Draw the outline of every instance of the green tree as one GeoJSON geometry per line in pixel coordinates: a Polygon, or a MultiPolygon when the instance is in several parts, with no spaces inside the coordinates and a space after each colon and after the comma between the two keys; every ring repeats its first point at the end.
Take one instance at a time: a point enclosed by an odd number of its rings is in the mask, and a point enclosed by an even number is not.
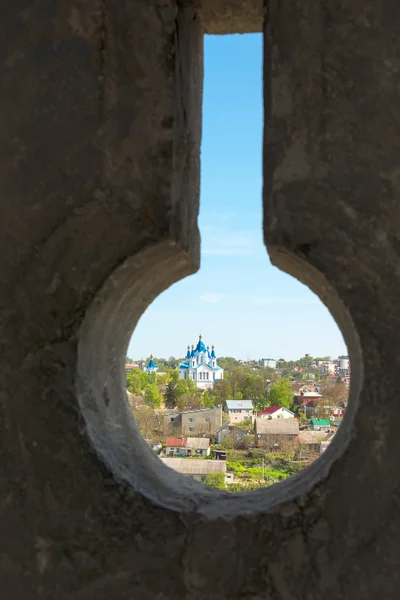
{"type": "Polygon", "coordinates": [[[170,369],[168,372],[169,380],[175,382],[175,383],[178,382],[179,377],[179,373],[177,369],[170,369]]]}
{"type": "Polygon", "coordinates": [[[232,357],[219,357],[218,359],[218,363],[220,367],[226,370],[228,370],[234,366],[239,366],[240,362],[236,359],[232,357]]]}
{"type": "Polygon", "coordinates": [[[165,407],[171,409],[175,408],[178,398],[176,382],[171,380],[167,383],[165,393],[165,407]]]}
{"type": "Polygon", "coordinates": [[[144,393],[144,398],[146,405],[154,409],[160,407],[162,403],[163,399],[158,387],[155,383],[151,383],[146,386],[144,393]]]}
{"type": "Polygon", "coordinates": [[[142,405],[134,410],[133,414],[138,426],[140,431],[144,438],[163,437],[162,424],[162,419],[161,415],[156,413],[151,407],[142,405]]]}
{"type": "Polygon", "coordinates": [[[210,396],[212,399],[214,405],[222,404],[228,399],[233,399],[232,388],[228,377],[223,379],[216,382],[213,389],[210,392],[210,396]]]}
{"type": "Polygon", "coordinates": [[[205,480],[204,482],[206,486],[212,487],[218,489],[224,490],[225,488],[225,477],[224,473],[210,473],[206,475],[205,480]]]}
{"type": "Polygon", "coordinates": [[[178,398],[183,395],[185,394],[192,393],[196,393],[201,394],[201,392],[197,387],[193,380],[191,379],[179,379],[176,383],[176,389],[178,398]]]}
{"type": "Polygon", "coordinates": [[[146,373],[139,369],[133,369],[127,373],[126,378],[126,386],[129,392],[135,395],[141,395],[145,386],[148,382],[147,375],[146,373]]]}
{"type": "Polygon", "coordinates": [[[214,406],[214,404],[209,392],[205,391],[203,395],[203,403],[204,407],[209,408],[214,406]]]}
{"type": "Polygon", "coordinates": [[[289,379],[284,378],[279,381],[271,386],[269,391],[267,395],[268,404],[282,406],[289,409],[292,406],[294,398],[294,393],[292,385],[289,379]]]}
{"type": "Polygon", "coordinates": [[[184,394],[180,395],[177,401],[177,406],[180,411],[187,410],[193,410],[203,408],[203,399],[201,393],[193,392],[189,392],[184,394]]]}

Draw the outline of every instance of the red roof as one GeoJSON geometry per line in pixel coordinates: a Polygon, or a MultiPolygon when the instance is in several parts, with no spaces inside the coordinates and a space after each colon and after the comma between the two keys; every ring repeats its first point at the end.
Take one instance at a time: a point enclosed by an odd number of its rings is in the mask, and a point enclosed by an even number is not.
{"type": "Polygon", "coordinates": [[[281,409],[283,407],[275,405],[272,405],[259,412],[257,412],[257,415],[272,414],[281,409]]]}
{"type": "Polygon", "coordinates": [[[186,446],[186,438],[175,438],[169,437],[171,438],[166,438],[166,446],[169,447],[176,447],[185,448],[186,446]]]}

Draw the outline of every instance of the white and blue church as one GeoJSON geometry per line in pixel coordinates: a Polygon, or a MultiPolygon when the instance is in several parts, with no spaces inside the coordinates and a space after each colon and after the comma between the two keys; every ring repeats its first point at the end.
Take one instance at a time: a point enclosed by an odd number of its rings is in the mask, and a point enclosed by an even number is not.
{"type": "Polygon", "coordinates": [[[216,381],[223,379],[224,369],[218,366],[214,347],[213,345],[211,352],[209,346],[206,347],[200,334],[196,348],[194,345],[187,347],[187,354],[184,362],[179,364],[179,379],[192,379],[198,388],[206,390],[212,389],[216,381]]]}

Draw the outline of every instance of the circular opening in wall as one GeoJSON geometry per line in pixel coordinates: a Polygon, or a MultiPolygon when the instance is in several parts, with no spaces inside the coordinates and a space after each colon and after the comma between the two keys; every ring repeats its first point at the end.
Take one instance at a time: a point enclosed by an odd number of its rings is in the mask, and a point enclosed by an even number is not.
{"type": "Polygon", "coordinates": [[[220,278],[218,274],[230,269],[237,258],[224,254],[207,258],[198,274],[174,286],[156,299],[141,319],[131,340],[125,366],[128,402],[139,428],[147,444],[166,466],[208,486],[232,492],[248,491],[268,487],[302,471],[320,457],[334,439],[347,409],[351,373],[350,362],[343,339],[335,322],[319,299],[303,285],[270,265],[267,257],[262,255],[260,242],[260,261],[256,249],[252,264],[240,272],[236,266],[237,279],[220,278]],[[237,283],[243,278],[250,293],[243,293],[237,283]],[[211,292],[202,292],[204,285],[220,285],[211,292]],[[193,329],[197,325],[205,333],[195,337],[193,329]],[[265,272],[265,281],[260,282],[259,271],[265,272]],[[277,296],[270,295],[271,281],[277,296]],[[207,344],[210,337],[216,344],[207,344]]]}

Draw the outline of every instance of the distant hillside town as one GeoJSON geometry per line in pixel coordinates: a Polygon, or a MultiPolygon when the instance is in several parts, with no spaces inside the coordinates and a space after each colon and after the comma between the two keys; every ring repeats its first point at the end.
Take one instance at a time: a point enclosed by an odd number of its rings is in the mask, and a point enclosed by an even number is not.
{"type": "Polygon", "coordinates": [[[313,357],[309,353],[294,361],[272,358],[244,361],[229,357],[217,357],[214,346],[206,346],[201,335],[196,344],[189,345],[184,356],[164,358],[151,355],[144,360],[127,358],[125,368],[128,401],[139,428],[151,449],[158,454],[166,466],[210,486],[231,491],[249,490],[273,484],[301,470],[316,459],[331,443],[346,412],[351,376],[349,355],[333,358],[329,356],[313,357]]]}

